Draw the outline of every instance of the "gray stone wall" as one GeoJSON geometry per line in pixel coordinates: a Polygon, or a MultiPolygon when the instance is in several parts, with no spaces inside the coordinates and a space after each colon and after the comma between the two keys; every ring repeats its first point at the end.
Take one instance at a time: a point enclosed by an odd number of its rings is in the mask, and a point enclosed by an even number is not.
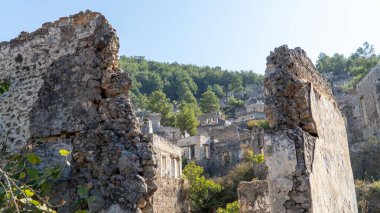
{"type": "Polygon", "coordinates": [[[380,161],[376,153],[376,147],[372,144],[380,139],[380,110],[379,106],[380,98],[380,66],[376,66],[362,79],[350,93],[339,96],[339,103],[343,113],[344,113],[346,120],[347,132],[351,155],[352,165],[354,173],[354,177],[357,179],[375,179],[380,177],[380,171],[378,165],[380,161]],[[367,152],[363,150],[372,150],[367,152]]]}
{"type": "Polygon", "coordinates": [[[311,212],[316,213],[357,212],[357,207],[354,184],[348,148],[347,138],[344,120],[334,99],[330,86],[326,79],[321,76],[303,50],[299,48],[293,50],[284,45],[274,50],[267,59],[267,67],[265,79],[265,111],[272,130],[264,139],[264,146],[266,161],[268,168],[268,184],[271,207],[271,212],[311,212]]]}
{"type": "Polygon", "coordinates": [[[153,141],[153,145],[156,157],[157,167],[157,178],[155,179],[155,183],[157,186],[157,191],[153,195],[151,199],[152,207],[153,212],[161,213],[163,212],[174,213],[187,212],[186,209],[184,193],[184,183],[182,178],[181,180],[182,170],[182,149],[179,147],[173,144],[166,139],[158,135],[152,134],[147,134],[148,138],[153,141]]]}
{"type": "Polygon", "coordinates": [[[347,125],[349,140],[350,144],[354,145],[354,144],[368,141],[369,137],[375,137],[380,138],[380,104],[380,66],[377,66],[370,71],[356,86],[351,92],[343,97],[340,104],[347,120],[347,125]]]}
{"type": "Polygon", "coordinates": [[[91,212],[139,212],[146,207],[150,207],[148,200],[157,187],[153,182],[155,166],[151,141],[141,135],[128,95],[131,81],[127,73],[122,73],[117,67],[118,40],[115,31],[101,14],[87,11],[73,16],[61,18],[57,21],[43,24],[41,28],[32,33],[24,32],[9,42],[0,42],[0,81],[7,81],[11,83],[10,90],[0,97],[0,157],[9,154],[31,151],[41,155],[42,161],[47,165],[57,162],[61,158],[57,151],[62,147],[70,150],[71,166],[68,173],[53,190],[57,192],[50,202],[57,204],[63,200],[67,203],[58,212],[73,212],[74,204],[78,198],[77,187],[86,185],[94,202],[88,203],[91,212]]]}
{"type": "Polygon", "coordinates": [[[268,184],[266,180],[262,180],[258,181],[250,181],[252,182],[244,181],[240,182],[237,190],[238,194],[238,200],[240,213],[270,213],[270,202],[268,190],[268,184]]]}
{"type": "Polygon", "coordinates": [[[239,141],[239,133],[238,129],[239,127],[235,124],[231,124],[231,125],[221,128],[212,128],[209,132],[209,136],[220,142],[224,142],[239,141]]]}
{"type": "Polygon", "coordinates": [[[190,212],[189,207],[186,202],[186,198],[185,187],[185,183],[183,179],[160,178],[156,178],[155,183],[157,184],[158,188],[153,197],[152,196],[153,213],[186,213],[190,212]]]}
{"type": "Polygon", "coordinates": [[[210,143],[210,159],[203,159],[200,163],[204,168],[206,173],[208,173],[211,177],[222,176],[226,174],[232,168],[238,163],[242,160],[243,154],[243,150],[240,145],[241,145],[239,141],[232,142],[228,142],[210,143]]]}
{"type": "Polygon", "coordinates": [[[173,178],[180,178],[182,173],[182,149],[179,147],[171,143],[166,139],[154,134],[148,134],[150,141],[153,141],[153,147],[155,152],[157,165],[157,171],[158,176],[162,177],[173,178]]]}
{"type": "MultiPolygon", "coordinates": [[[[205,169],[206,173],[213,177],[226,175],[231,169],[243,160],[245,150],[252,149],[255,154],[259,154],[263,153],[264,131],[263,129],[258,127],[254,127],[251,132],[247,130],[241,132],[239,138],[231,141],[215,142],[210,142],[210,155],[209,159],[203,159],[197,162],[205,169]]],[[[255,176],[261,177],[263,169],[259,164],[255,166],[255,176]]]]}

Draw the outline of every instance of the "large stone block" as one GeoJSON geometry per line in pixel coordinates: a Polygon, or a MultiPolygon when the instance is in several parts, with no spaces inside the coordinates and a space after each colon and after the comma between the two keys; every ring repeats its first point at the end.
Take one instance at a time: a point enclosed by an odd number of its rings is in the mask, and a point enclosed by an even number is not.
{"type": "Polygon", "coordinates": [[[357,207],[354,184],[348,148],[347,138],[344,120],[332,94],[331,89],[326,79],[320,75],[304,51],[299,48],[292,50],[282,45],[268,56],[265,83],[265,109],[272,131],[265,137],[264,146],[266,161],[268,167],[269,195],[271,202],[271,212],[303,212],[324,213],[347,212],[345,213],[357,212],[357,207]]]}

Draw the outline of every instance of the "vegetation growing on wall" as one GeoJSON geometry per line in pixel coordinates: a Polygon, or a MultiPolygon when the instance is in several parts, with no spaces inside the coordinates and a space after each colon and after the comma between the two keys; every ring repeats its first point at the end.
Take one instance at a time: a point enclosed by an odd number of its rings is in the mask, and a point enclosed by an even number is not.
{"type": "Polygon", "coordinates": [[[261,120],[251,120],[247,121],[247,126],[249,130],[250,128],[250,130],[254,127],[256,127],[254,126],[260,127],[266,130],[267,130],[271,127],[269,127],[269,123],[268,120],[263,119],[261,120]]]}
{"type": "Polygon", "coordinates": [[[235,202],[229,203],[226,205],[226,208],[221,208],[221,207],[217,209],[216,213],[239,213],[239,206],[238,201],[233,201],[235,202]]]}
{"type": "Polygon", "coordinates": [[[1,95],[9,90],[10,84],[10,82],[0,82],[0,95],[1,95]]]}
{"type": "Polygon", "coordinates": [[[223,188],[216,198],[217,198],[218,202],[218,207],[225,207],[227,203],[235,202],[238,199],[237,194],[237,189],[240,181],[251,181],[254,179],[261,179],[265,178],[266,168],[262,163],[264,162],[264,154],[254,154],[253,149],[246,149],[243,153],[243,161],[238,164],[227,173],[227,175],[214,179],[216,183],[220,184],[223,188]]]}

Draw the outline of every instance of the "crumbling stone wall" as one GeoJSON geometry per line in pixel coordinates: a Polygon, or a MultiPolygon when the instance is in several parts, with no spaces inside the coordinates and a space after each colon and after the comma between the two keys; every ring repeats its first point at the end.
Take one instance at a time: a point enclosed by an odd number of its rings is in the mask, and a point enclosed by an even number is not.
{"type": "Polygon", "coordinates": [[[380,138],[380,102],[380,66],[376,66],[361,80],[349,94],[345,95],[340,104],[347,120],[347,125],[349,140],[349,142],[353,145],[357,143],[366,142],[370,137],[380,138]]]}
{"type": "MultiPolygon", "coordinates": [[[[231,141],[224,140],[221,142],[211,141],[210,146],[210,157],[207,159],[201,159],[198,163],[204,168],[206,173],[212,177],[223,176],[227,174],[230,170],[238,164],[243,161],[244,156],[244,152],[248,150],[253,150],[255,154],[259,154],[263,153],[264,130],[259,127],[253,127],[252,131],[246,130],[241,130],[239,133],[239,138],[236,138],[231,141]]],[[[262,177],[265,172],[265,166],[262,164],[255,164],[254,168],[254,172],[256,177],[262,177]]]]}
{"type": "Polygon", "coordinates": [[[376,149],[376,145],[380,139],[380,66],[376,66],[347,94],[341,95],[339,104],[345,116],[346,120],[347,131],[351,154],[351,160],[355,179],[378,179],[380,176],[380,170],[379,165],[380,161],[378,154],[380,150],[376,149]]]}
{"type": "Polygon", "coordinates": [[[117,67],[118,39],[114,29],[101,14],[88,11],[73,16],[61,18],[53,23],[46,23],[39,29],[32,33],[24,32],[9,42],[0,42],[0,81],[7,81],[11,83],[10,90],[0,97],[0,156],[24,151],[28,148],[33,152],[42,155],[42,161],[47,165],[57,162],[59,149],[64,148],[70,150],[71,167],[60,183],[52,190],[57,192],[50,201],[54,204],[63,200],[68,204],[61,207],[60,212],[73,212],[73,207],[78,197],[77,190],[78,186],[87,186],[93,201],[88,204],[91,212],[135,212],[144,209],[148,212],[150,205],[148,200],[156,188],[153,182],[155,166],[151,143],[141,135],[128,95],[131,81],[127,73],[122,73],[117,67]]]}
{"type": "Polygon", "coordinates": [[[152,133],[146,134],[149,140],[153,142],[153,147],[155,152],[156,158],[157,171],[156,178],[154,181],[158,189],[150,199],[151,204],[153,212],[162,213],[160,212],[177,213],[187,212],[187,206],[185,201],[184,182],[181,178],[182,172],[182,149],[179,147],[173,144],[166,139],[158,135],[152,133]]]}
{"type": "Polygon", "coordinates": [[[268,184],[266,180],[258,180],[254,181],[244,181],[240,182],[237,190],[238,192],[238,200],[240,213],[270,213],[270,202],[268,190],[268,184]]]}
{"type": "Polygon", "coordinates": [[[155,180],[158,188],[153,197],[152,196],[153,213],[186,213],[190,212],[189,209],[188,203],[186,202],[186,198],[185,183],[183,179],[163,178],[159,177],[155,180]]]}
{"type": "Polygon", "coordinates": [[[264,147],[268,171],[269,195],[271,203],[271,212],[311,212],[315,213],[340,212],[357,212],[357,208],[354,185],[348,149],[347,137],[344,120],[337,106],[328,83],[318,72],[304,51],[299,48],[292,50],[285,46],[281,46],[268,56],[265,80],[265,111],[272,130],[264,139],[264,147]]]}

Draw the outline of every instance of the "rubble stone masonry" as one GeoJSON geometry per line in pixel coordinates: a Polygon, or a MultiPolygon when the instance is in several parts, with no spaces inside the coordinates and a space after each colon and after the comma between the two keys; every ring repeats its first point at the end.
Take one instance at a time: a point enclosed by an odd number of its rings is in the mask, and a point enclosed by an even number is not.
{"type": "Polygon", "coordinates": [[[90,212],[135,212],[148,211],[151,207],[148,201],[156,188],[154,182],[155,164],[152,146],[148,139],[141,135],[136,118],[133,113],[128,93],[131,83],[129,76],[118,69],[117,64],[119,43],[114,29],[101,14],[89,11],[72,16],[61,18],[57,21],[43,24],[41,28],[31,33],[24,32],[9,42],[0,42],[0,82],[11,82],[10,90],[0,97],[0,156],[27,151],[31,151],[40,155],[45,166],[60,163],[59,149],[67,149],[72,152],[69,158],[71,166],[64,174],[60,183],[55,185],[52,203],[60,203],[63,199],[67,204],[60,208],[58,212],[73,212],[74,203],[78,200],[77,187],[84,186],[89,189],[91,200],[89,207],[90,212]]]}

